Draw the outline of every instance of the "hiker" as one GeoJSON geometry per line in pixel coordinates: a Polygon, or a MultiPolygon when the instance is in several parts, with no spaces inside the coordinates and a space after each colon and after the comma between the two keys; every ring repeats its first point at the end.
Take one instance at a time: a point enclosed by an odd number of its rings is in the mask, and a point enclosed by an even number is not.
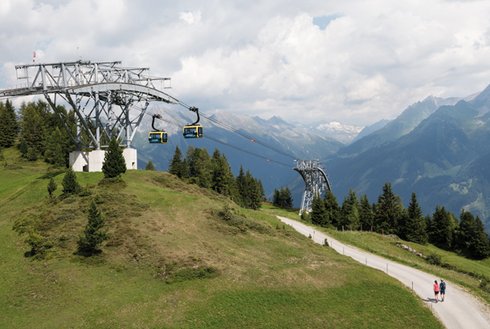
{"type": "Polygon", "coordinates": [[[439,286],[437,280],[435,280],[433,286],[434,293],[435,297],[436,303],[438,302],[439,290],[439,286]]]}
{"type": "Polygon", "coordinates": [[[441,300],[443,303],[445,296],[446,284],[442,278],[440,281],[440,283],[439,287],[440,291],[441,300]]]}

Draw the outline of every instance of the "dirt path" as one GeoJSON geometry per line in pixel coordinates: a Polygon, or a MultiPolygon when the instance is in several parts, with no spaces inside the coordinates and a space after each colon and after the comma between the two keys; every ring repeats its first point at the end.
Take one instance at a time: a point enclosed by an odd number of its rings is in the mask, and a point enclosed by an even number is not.
{"type": "Polygon", "coordinates": [[[311,236],[315,243],[323,244],[326,238],[331,247],[340,253],[350,257],[363,264],[380,270],[397,279],[411,289],[426,302],[433,312],[442,322],[446,328],[455,329],[466,328],[477,329],[481,328],[490,329],[490,310],[462,288],[447,281],[446,298],[444,302],[435,303],[432,288],[432,283],[440,278],[431,274],[427,273],[421,271],[369,253],[348,245],[342,243],[323,233],[318,231],[313,227],[308,226],[300,222],[288,218],[277,216],[281,221],[291,226],[300,233],[306,236],[311,236]]]}

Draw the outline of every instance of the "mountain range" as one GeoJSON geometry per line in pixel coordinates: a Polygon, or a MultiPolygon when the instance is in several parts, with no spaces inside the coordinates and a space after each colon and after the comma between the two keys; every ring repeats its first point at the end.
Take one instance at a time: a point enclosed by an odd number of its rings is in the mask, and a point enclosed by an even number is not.
{"type": "Polygon", "coordinates": [[[193,120],[193,114],[180,111],[166,110],[163,114],[164,121],[159,122],[169,133],[169,143],[165,145],[147,144],[147,133],[151,128],[151,119],[144,120],[133,142],[134,146],[139,150],[139,168],[144,167],[150,159],[159,170],[166,170],[177,145],[184,151],[190,146],[207,148],[210,153],[216,148],[225,154],[235,175],[241,166],[261,179],[268,196],[277,188],[287,186],[292,190],[296,206],[300,202],[304,184],[299,175],[292,170],[295,164],[294,159],[320,159],[325,167],[335,193],[340,203],[351,188],[359,194],[366,194],[371,202],[376,202],[384,183],[390,182],[395,192],[408,204],[411,192],[415,192],[425,214],[431,214],[438,204],[458,215],[463,207],[480,216],[490,229],[490,172],[487,168],[490,161],[490,93],[490,86],[481,92],[466,98],[446,98],[428,97],[408,107],[393,121],[382,120],[364,129],[335,122],[320,124],[315,127],[289,123],[278,117],[265,119],[221,111],[203,113],[201,123],[204,127],[204,139],[188,140],[181,137],[181,126],[193,120]]]}

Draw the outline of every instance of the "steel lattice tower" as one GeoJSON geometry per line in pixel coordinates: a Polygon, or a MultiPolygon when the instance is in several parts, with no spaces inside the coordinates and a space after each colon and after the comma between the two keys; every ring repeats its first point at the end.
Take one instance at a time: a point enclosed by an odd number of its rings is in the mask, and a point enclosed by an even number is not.
{"type": "Polygon", "coordinates": [[[305,183],[305,189],[302,200],[301,205],[300,214],[307,212],[311,212],[313,199],[316,195],[320,196],[327,191],[331,191],[331,187],[326,174],[324,170],[321,166],[320,161],[316,160],[297,160],[294,170],[298,172],[302,177],[305,183]]]}
{"type": "MultiPolygon", "coordinates": [[[[34,95],[43,95],[51,108],[61,119],[65,123],[68,133],[77,145],[78,151],[74,155],[73,162],[83,156],[88,171],[92,171],[89,165],[90,155],[94,156],[93,167],[98,172],[101,166],[100,158],[106,145],[101,145],[114,137],[118,138],[125,147],[134,169],[136,160],[136,150],[130,148],[137,129],[142,120],[151,101],[165,102],[171,104],[179,104],[185,107],[190,108],[175,98],[162,91],[165,81],[171,79],[149,76],[149,68],[129,67],[122,67],[120,61],[108,62],[80,61],[71,62],[49,63],[38,63],[15,66],[18,83],[17,88],[4,90],[0,90],[0,98],[34,95]],[[72,108],[75,113],[77,121],[77,129],[74,133],[66,124],[67,120],[65,112],[60,109],[58,105],[67,105],[72,108]],[[157,88],[157,81],[162,85],[157,88]],[[94,150],[91,153],[85,150],[94,150]]],[[[73,165],[70,157],[70,165],[73,165]]]]}

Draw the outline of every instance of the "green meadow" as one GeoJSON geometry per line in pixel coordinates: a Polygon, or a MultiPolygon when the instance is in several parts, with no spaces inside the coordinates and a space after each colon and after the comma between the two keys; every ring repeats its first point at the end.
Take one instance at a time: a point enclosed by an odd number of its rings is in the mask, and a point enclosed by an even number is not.
{"type": "Polygon", "coordinates": [[[121,181],[101,183],[102,173],[76,173],[83,190],[78,196],[61,196],[63,173],[42,163],[22,161],[15,150],[4,150],[0,172],[0,328],[381,328],[406,328],[407,323],[416,328],[443,328],[421,300],[395,280],[378,271],[363,266],[325,247],[315,244],[278,221],[270,210],[255,211],[243,209],[216,193],[185,183],[168,173],[147,171],[132,171],[124,174],[121,181]],[[88,205],[94,200],[103,214],[109,239],[105,242],[99,255],[84,257],[76,254],[77,241],[87,222],[88,205]],[[31,230],[38,232],[49,246],[45,254],[30,256],[26,240],[31,230]],[[53,198],[49,198],[47,188],[50,176],[54,178],[58,186],[53,198]]]}

